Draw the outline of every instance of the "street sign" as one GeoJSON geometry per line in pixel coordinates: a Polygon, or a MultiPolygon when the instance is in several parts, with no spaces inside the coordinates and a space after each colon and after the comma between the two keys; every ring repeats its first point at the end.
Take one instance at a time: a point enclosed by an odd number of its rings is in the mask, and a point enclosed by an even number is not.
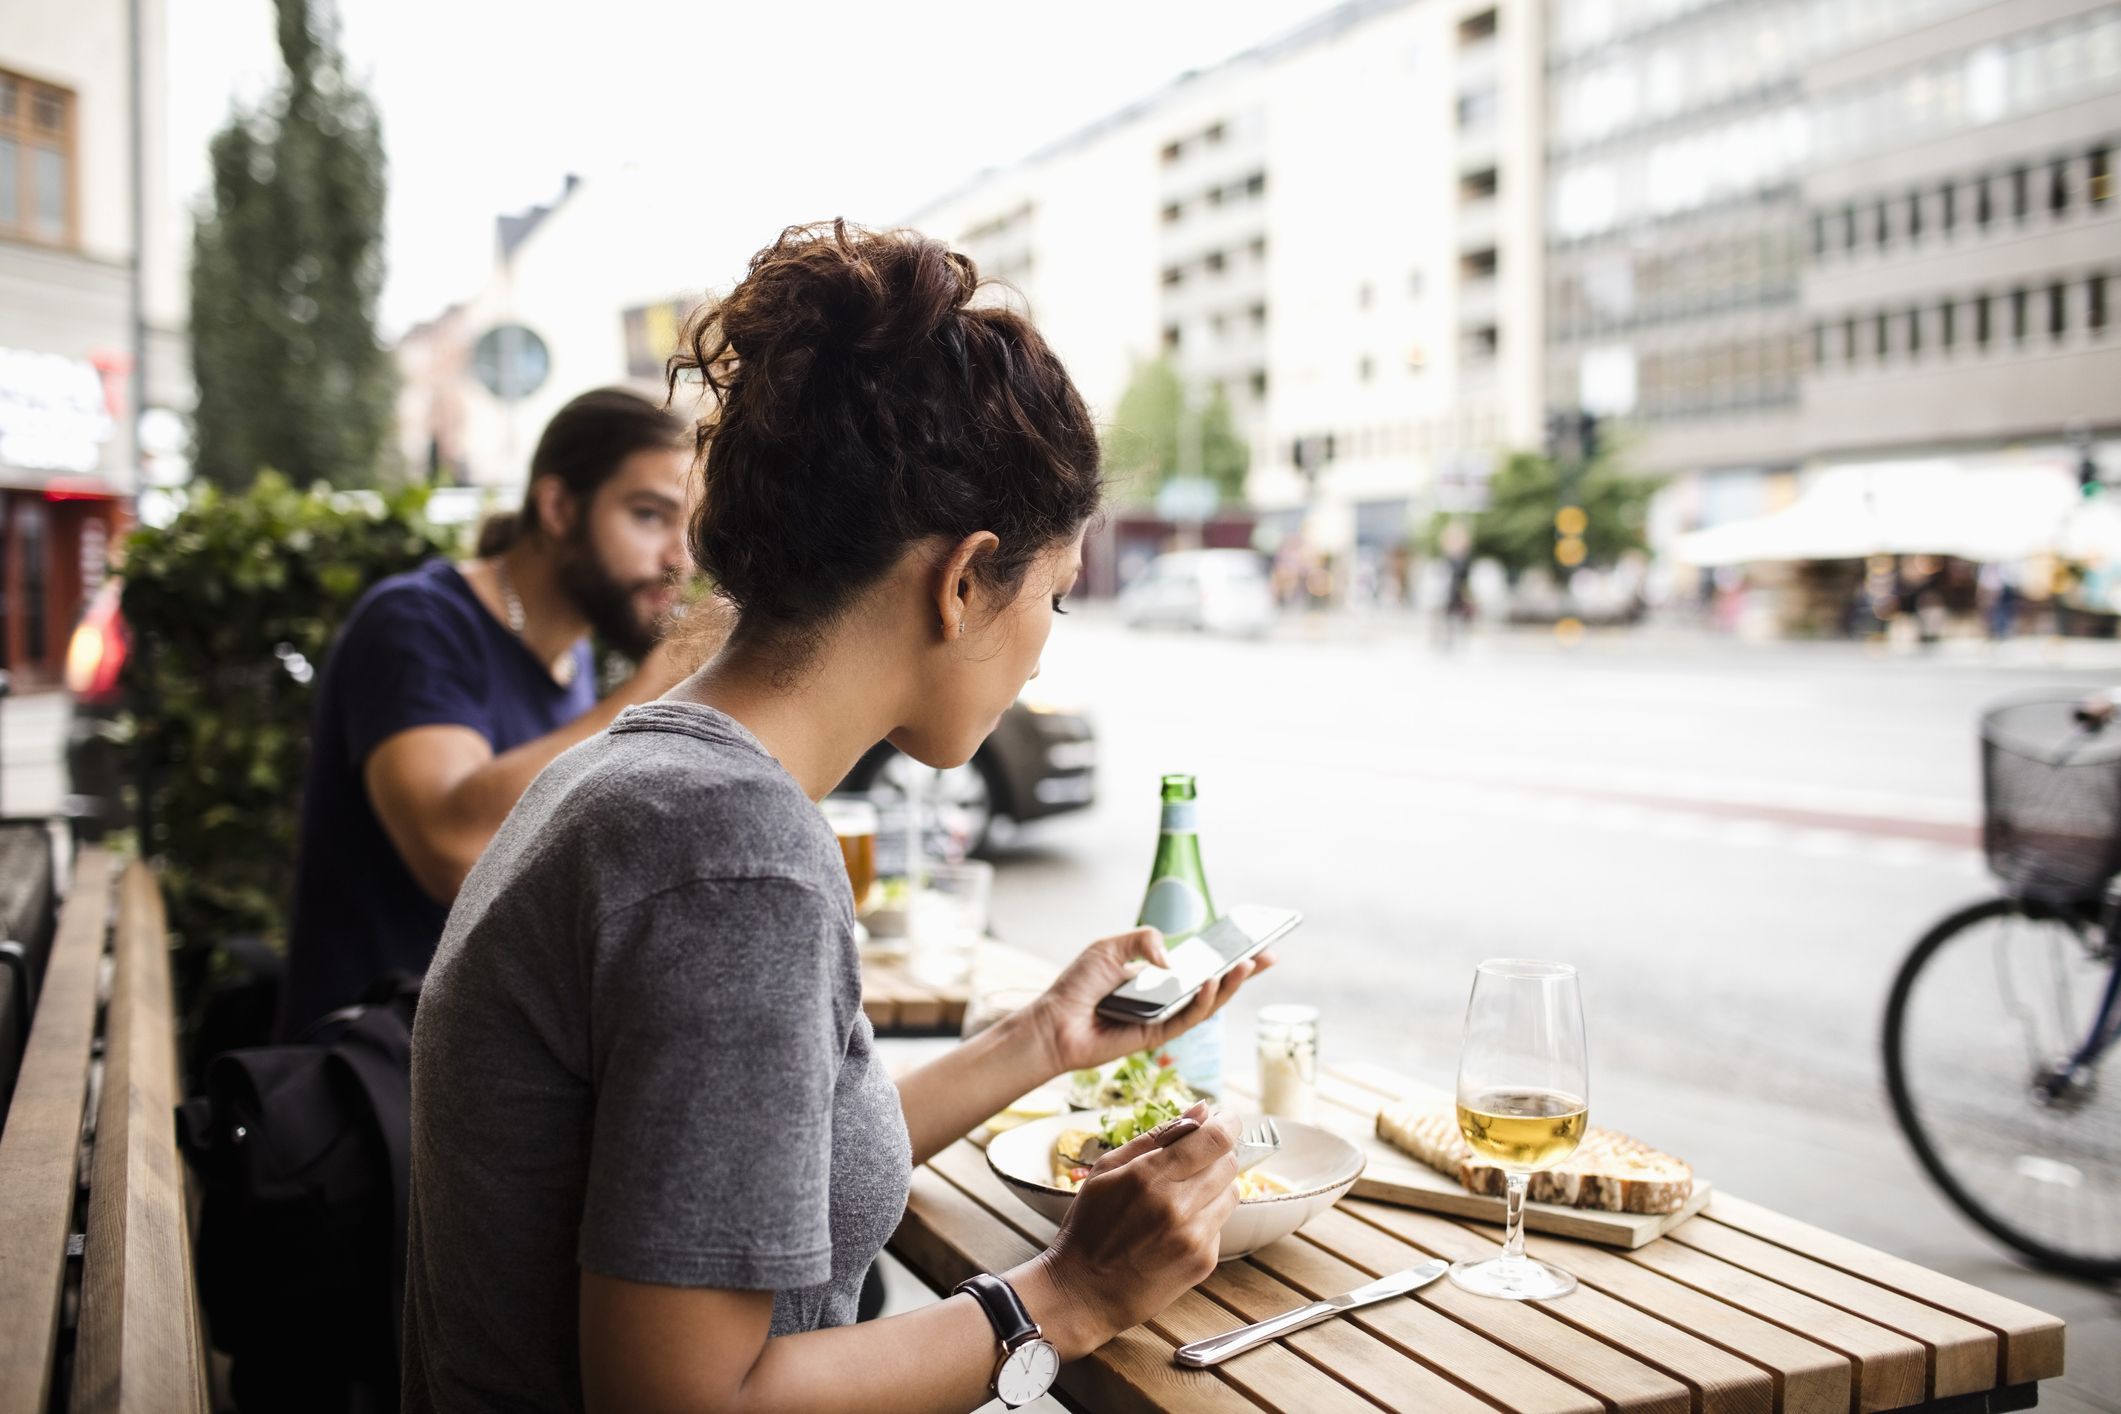
{"type": "Polygon", "coordinates": [[[1203,523],[1213,516],[1220,502],[1220,494],[1215,484],[1204,478],[1172,478],[1157,491],[1155,502],[1158,514],[1166,520],[1178,523],[1203,523]]]}
{"type": "Polygon", "coordinates": [[[533,394],[543,385],[550,373],[550,356],[544,340],[523,325],[510,323],[496,326],[483,334],[474,346],[471,361],[474,376],[494,396],[506,402],[518,401],[533,394]]]}

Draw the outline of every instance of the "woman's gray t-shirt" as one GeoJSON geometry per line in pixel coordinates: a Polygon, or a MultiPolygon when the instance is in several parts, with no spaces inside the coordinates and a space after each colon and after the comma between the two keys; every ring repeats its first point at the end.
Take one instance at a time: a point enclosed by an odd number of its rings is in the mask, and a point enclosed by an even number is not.
{"type": "Polygon", "coordinates": [[[581,1269],[649,1284],[773,1291],[775,1335],[852,1321],[862,1275],[901,1218],[910,1182],[910,1145],[896,1091],[876,1058],[862,1004],[849,888],[833,833],[790,776],[730,717],[699,705],[665,702],[627,710],[608,731],[564,754],[539,776],[463,885],[422,992],[413,1044],[412,1194],[403,1358],[405,1409],[580,1409],[577,1297],[581,1269]]]}

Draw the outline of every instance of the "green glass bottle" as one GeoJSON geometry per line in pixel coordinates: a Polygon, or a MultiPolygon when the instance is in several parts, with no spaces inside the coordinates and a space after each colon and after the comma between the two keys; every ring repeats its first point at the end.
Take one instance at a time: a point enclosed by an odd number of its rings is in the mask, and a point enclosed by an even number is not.
{"type": "MultiPolygon", "coordinates": [[[[1159,928],[1167,948],[1195,935],[1217,917],[1201,860],[1197,828],[1195,779],[1192,775],[1173,774],[1162,777],[1162,818],[1158,845],[1138,924],[1159,928]]],[[[1168,1043],[1164,1049],[1183,1080],[1196,1090],[1208,1094],[1221,1093],[1222,1022],[1219,1014],[1168,1043]]]]}

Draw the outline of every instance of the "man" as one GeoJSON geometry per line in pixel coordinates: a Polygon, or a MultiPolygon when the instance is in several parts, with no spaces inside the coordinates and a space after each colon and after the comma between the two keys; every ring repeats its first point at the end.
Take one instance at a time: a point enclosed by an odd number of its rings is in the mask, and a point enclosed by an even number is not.
{"type": "Polygon", "coordinates": [[[528,490],[512,536],[481,535],[481,549],[499,553],[460,564],[440,559],[376,585],[357,605],[335,642],[319,684],[302,817],[289,963],[276,1029],[281,1040],[296,1040],[318,1018],[354,1002],[390,973],[421,973],[431,959],[458,888],[517,800],[543,767],[571,746],[599,732],[627,706],[657,698],[699,659],[698,635],[683,648],[660,637],[688,566],[684,538],[689,431],[679,420],[630,392],[603,389],[574,398],[546,426],[531,462],[528,490]],[[640,660],[636,673],[601,702],[596,701],[590,631],[640,660]]]}

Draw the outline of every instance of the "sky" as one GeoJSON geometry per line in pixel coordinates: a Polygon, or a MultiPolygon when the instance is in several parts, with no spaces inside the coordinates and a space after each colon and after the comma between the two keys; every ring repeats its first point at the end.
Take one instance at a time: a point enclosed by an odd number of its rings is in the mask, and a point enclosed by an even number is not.
{"type": "MultiPolygon", "coordinates": [[[[782,225],[839,214],[874,224],[899,220],[986,168],[1004,165],[1161,87],[1188,70],[1205,68],[1331,8],[1334,0],[983,0],[809,0],[805,3],[705,0],[513,0],[338,0],[339,25],[349,68],[377,101],[391,168],[382,331],[387,338],[476,291],[491,261],[495,215],[553,198],[568,172],[588,178],[629,166],[698,188],[757,221],[762,246],[782,225]]],[[[254,105],[273,85],[278,63],[270,0],[170,0],[170,175],[186,205],[205,187],[207,142],[235,104],[254,105]]]]}

